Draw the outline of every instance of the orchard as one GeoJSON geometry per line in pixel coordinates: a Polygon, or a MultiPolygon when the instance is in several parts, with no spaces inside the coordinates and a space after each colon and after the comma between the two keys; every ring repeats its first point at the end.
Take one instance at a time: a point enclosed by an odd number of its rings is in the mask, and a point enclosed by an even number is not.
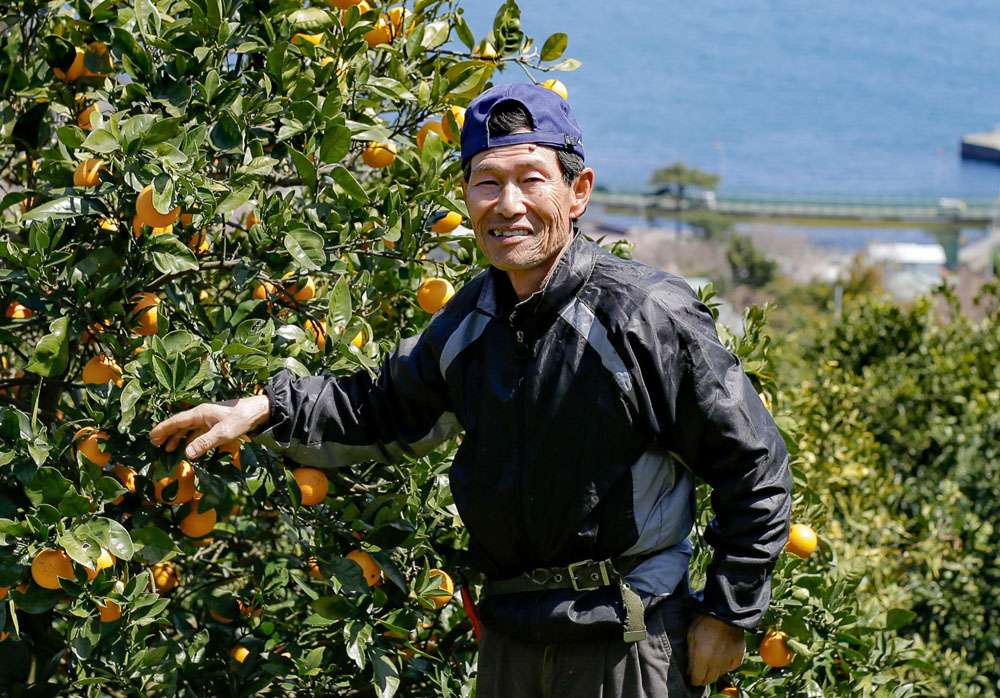
{"type": "MultiPolygon", "coordinates": [[[[418,331],[485,264],[463,222],[457,143],[466,104],[505,68],[522,71],[569,99],[571,84],[548,74],[577,68],[562,33],[537,43],[523,32],[516,2],[501,3],[489,34],[475,37],[455,1],[332,0],[326,3],[208,0],[83,0],[43,3],[26,0],[9,5],[2,21],[0,128],[0,577],[0,696],[207,695],[473,696],[477,640],[459,593],[482,584],[465,566],[466,537],[448,489],[452,443],[425,458],[323,470],[298,467],[248,441],[234,441],[191,463],[148,442],[151,426],[186,407],[254,394],[280,368],[299,374],[374,371],[399,340],[418,331]]],[[[719,688],[731,695],[921,695],[918,641],[896,635],[915,615],[863,594],[866,569],[838,558],[839,539],[825,526],[832,511],[829,493],[807,471],[822,454],[810,428],[790,418],[792,399],[772,367],[764,310],[752,308],[740,336],[721,331],[786,432],[796,478],[793,537],[774,577],[774,604],[741,669],[719,688]]],[[[878,459],[870,438],[848,446],[858,458],[878,459]]],[[[701,491],[700,533],[711,518],[708,492],[701,491]]],[[[694,560],[695,584],[711,553],[701,545],[694,560]]]]}

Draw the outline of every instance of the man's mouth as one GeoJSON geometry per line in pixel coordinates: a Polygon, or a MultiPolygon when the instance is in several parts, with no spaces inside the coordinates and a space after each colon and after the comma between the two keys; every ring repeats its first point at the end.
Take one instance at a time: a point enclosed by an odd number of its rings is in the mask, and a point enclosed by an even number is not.
{"type": "Polygon", "coordinates": [[[530,229],[519,228],[515,229],[494,228],[489,230],[489,234],[494,237],[503,238],[527,236],[531,235],[533,231],[530,229]]]}

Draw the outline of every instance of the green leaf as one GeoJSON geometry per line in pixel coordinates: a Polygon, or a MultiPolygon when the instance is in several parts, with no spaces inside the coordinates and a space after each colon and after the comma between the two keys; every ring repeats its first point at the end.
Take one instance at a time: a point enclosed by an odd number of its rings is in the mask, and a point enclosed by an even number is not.
{"type": "Polygon", "coordinates": [[[68,148],[72,150],[81,147],[86,138],[84,133],[79,127],[67,125],[59,127],[56,131],[59,141],[68,148]]]}
{"type": "Polygon", "coordinates": [[[461,42],[471,51],[474,47],[475,43],[475,38],[466,20],[460,15],[455,18],[455,25],[456,34],[461,42]]]}
{"type": "Polygon", "coordinates": [[[328,314],[329,323],[334,327],[346,328],[351,320],[352,314],[352,304],[350,290],[346,276],[340,276],[330,292],[328,302],[329,309],[328,314]]]}
{"type": "Polygon", "coordinates": [[[88,198],[75,196],[68,196],[44,203],[32,209],[24,215],[23,220],[32,221],[52,220],[94,215],[106,215],[106,209],[100,201],[88,198]]]}
{"type": "Polygon", "coordinates": [[[339,595],[329,595],[314,600],[309,604],[311,609],[320,615],[330,620],[343,620],[355,616],[357,612],[356,606],[347,598],[339,595]]]}
{"type": "Polygon", "coordinates": [[[887,614],[885,630],[890,631],[895,631],[911,623],[916,617],[916,613],[907,609],[893,608],[887,614]]]}
{"type": "Polygon", "coordinates": [[[317,269],[326,262],[326,254],[324,250],[324,240],[322,236],[315,232],[305,228],[298,228],[287,233],[284,239],[284,247],[298,263],[303,268],[311,270],[317,269]]]}
{"type": "Polygon", "coordinates": [[[150,0],[135,0],[135,15],[140,31],[143,35],[159,35],[161,30],[161,17],[154,3],[150,0]]]}
{"type": "Polygon", "coordinates": [[[237,170],[237,176],[261,177],[270,174],[274,167],[279,162],[275,159],[267,156],[260,156],[252,159],[249,163],[240,166],[237,170]]]}
{"type": "Polygon", "coordinates": [[[302,30],[314,32],[333,26],[340,22],[327,11],[321,8],[315,7],[311,7],[294,11],[288,17],[289,24],[296,30],[302,30]]]}
{"type": "Polygon", "coordinates": [[[392,698],[395,694],[399,687],[400,682],[398,672],[395,666],[389,658],[382,652],[376,649],[371,659],[375,673],[375,686],[377,698],[392,698]]]}
{"type": "Polygon", "coordinates": [[[136,558],[147,564],[152,564],[163,560],[170,556],[181,552],[167,533],[153,525],[132,531],[131,538],[134,545],[134,553],[136,558]]]}
{"type": "Polygon", "coordinates": [[[543,46],[540,57],[542,61],[549,61],[556,60],[562,56],[566,49],[568,41],[568,36],[564,33],[554,33],[546,40],[543,46]]]}
{"type": "Polygon", "coordinates": [[[96,153],[110,153],[116,151],[119,147],[119,141],[106,129],[93,129],[84,141],[81,147],[96,153]]]}
{"type": "Polygon", "coordinates": [[[294,149],[289,146],[288,150],[291,156],[297,172],[302,179],[304,184],[311,193],[315,193],[317,186],[317,174],[315,165],[303,154],[294,149]]]}
{"type": "Polygon", "coordinates": [[[184,121],[184,117],[175,117],[173,118],[160,119],[151,125],[144,135],[142,141],[144,146],[149,146],[161,143],[178,135],[181,130],[181,126],[184,121]]]}
{"type": "Polygon", "coordinates": [[[349,170],[341,166],[337,166],[330,173],[334,180],[346,194],[361,203],[368,203],[369,199],[368,195],[349,170]]]}
{"type": "Polygon", "coordinates": [[[254,192],[255,187],[251,185],[229,193],[218,206],[215,213],[220,216],[225,216],[246,204],[254,192]]]}
{"type": "MultiPolygon", "coordinates": [[[[428,23],[424,29],[424,34],[420,45],[426,49],[433,49],[442,45],[447,42],[450,30],[449,22],[441,20],[428,23]]],[[[473,46],[469,44],[470,51],[473,46]]],[[[468,24],[464,25],[468,30],[468,24]]],[[[471,30],[468,35],[471,37],[471,30]]]]}
{"type": "Polygon", "coordinates": [[[216,150],[223,152],[238,152],[242,150],[243,146],[243,133],[235,119],[230,113],[226,112],[222,116],[211,130],[209,137],[210,142],[216,150]]]}
{"type": "Polygon", "coordinates": [[[127,530],[119,522],[103,517],[98,517],[75,528],[73,533],[79,538],[89,540],[102,547],[107,548],[117,559],[130,560],[135,552],[133,542],[127,530]]]}
{"type": "Polygon", "coordinates": [[[336,124],[326,129],[321,145],[320,152],[320,157],[322,162],[330,164],[338,162],[348,155],[350,151],[351,141],[351,131],[346,125],[340,124],[336,124]]]}
{"type": "Polygon", "coordinates": [[[68,364],[69,354],[69,338],[67,333],[69,322],[69,317],[62,317],[52,322],[49,327],[50,333],[42,337],[36,346],[31,358],[24,370],[46,377],[58,376],[65,372],[68,364]]]}
{"type": "Polygon", "coordinates": [[[194,271],[200,267],[193,253],[176,236],[164,234],[151,237],[146,246],[152,257],[154,265],[161,273],[170,274],[186,271],[194,271]]]}
{"type": "Polygon", "coordinates": [[[38,469],[30,481],[24,484],[24,493],[35,507],[45,504],[56,506],[61,502],[64,496],[72,490],[72,483],[64,477],[54,468],[45,466],[38,469]]]}
{"type": "Polygon", "coordinates": [[[553,66],[552,65],[552,70],[565,71],[573,71],[581,67],[582,63],[576,59],[568,58],[553,66]]]}

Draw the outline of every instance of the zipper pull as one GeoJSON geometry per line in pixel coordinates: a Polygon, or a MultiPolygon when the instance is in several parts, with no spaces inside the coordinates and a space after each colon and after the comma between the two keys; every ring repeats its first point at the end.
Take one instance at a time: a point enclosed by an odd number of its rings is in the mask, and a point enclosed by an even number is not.
{"type": "Polygon", "coordinates": [[[520,359],[526,359],[531,357],[531,350],[525,342],[524,333],[520,330],[516,330],[515,335],[516,343],[514,352],[516,357],[520,359]]]}
{"type": "Polygon", "coordinates": [[[524,345],[524,335],[523,331],[517,329],[516,334],[516,342],[520,345],[524,345]]]}

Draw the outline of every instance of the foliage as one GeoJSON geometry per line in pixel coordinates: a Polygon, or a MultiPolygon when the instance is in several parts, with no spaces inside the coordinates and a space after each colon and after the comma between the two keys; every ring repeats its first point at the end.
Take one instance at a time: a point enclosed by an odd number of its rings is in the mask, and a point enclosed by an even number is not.
{"type": "MultiPolygon", "coordinates": [[[[476,648],[458,603],[433,612],[429,570],[440,567],[457,577],[465,542],[446,484],[453,444],[430,457],[390,467],[372,464],[332,475],[331,495],[318,507],[301,507],[299,488],[280,460],[248,443],[234,456],[217,453],[193,464],[200,502],[168,506],[155,497],[154,481],[172,473],[178,456],[151,447],[146,437],[151,425],[185,406],[251,394],[271,373],[372,370],[398,340],[419,330],[428,320],[414,300],[421,279],[437,275],[461,285],[482,264],[471,235],[433,235],[430,227],[446,211],[462,212],[456,143],[432,130],[419,148],[415,140],[422,124],[464,106],[502,67],[519,64],[530,70],[573,69],[579,63],[562,57],[567,37],[557,33],[539,48],[522,31],[516,2],[502,3],[490,34],[476,40],[455,2],[423,0],[363,11],[281,1],[25,0],[5,5],[0,71],[1,180],[0,309],[19,302],[31,311],[0,318],[0,585],[14,587],[0,610],[0,630],[12,633],[0,654],[0,694],[35,695],[288,695],[347,694],[468,695],[476,648]],[[75,431],[90,424],[107,433],[111,466],[133,468],[136,492],[70,446],[75,431]],[[30,580],[33,555],[47,547],[63,547],[75,562],[76,576],[47,591],[30,580]],[[132,228],[137,193],[150,184],[155,212],[183,211],[170,232],[132,228]],[[143,291],[160,299],[154,334],[133,334],[132,296],[143,291]],[[195,506],[221,514],[210,539],[190,540],[176,525],[195,506]],[[80,369],[100,353],[121,365],[122,383],[84,384],[80,369]],[[369,588],[348,553],[359,547],[371,554],[387,576],[383,585],[369,588]],[[182,583],[162,596],[149,589],[152,564],[175,563],[182,583]],[[372,142],[393,142],[399,153],[386,168],[366,165],[362,154],[372,142]],[[94,186],[74,184],[74,169],[88,157],[104,160],[94,186]],[[84,566],[93,565],[103,545],[118,561],[87,584],[84,566]],[[123,619],[102,624],[96,603],[108,597],[122,606],[123,619]],[[292,296],[310,279],[316,296],[292,296]],[[244,660],[229,656],[238,645],[250,651],[244,660]]],[[[167,485],[160,497],[176,497],[180,485],[167,485]]]]}
{"type": "Polygon", "coordinates": [[[648,181],[651,185],[664,187],[669,191],[675,193],[677,197],[683,198],[685,189],[689,187],[695,187],[713,191],[721,180],[720,176],[704,171],[696,167],[690,167],[679,160],[668,166],[655,170],[648,181]]]}
{"type": "Polygon", "coordinates": [[[720,214],[704,211],[699,211],[686,216],[686,222],[697,235],[708,240],[723,241],[727,240],[733,231],[735,224],[731,217],[720,214]]]}
{"type": "Polygon", "coordinates": [[[736,234],[730,237],[726,252],[726,256],[735,282],[756,288],[765,286],[774,279],[777,267],[777,263],[769,258],[757,248],[750,236],[736,234]]]}

